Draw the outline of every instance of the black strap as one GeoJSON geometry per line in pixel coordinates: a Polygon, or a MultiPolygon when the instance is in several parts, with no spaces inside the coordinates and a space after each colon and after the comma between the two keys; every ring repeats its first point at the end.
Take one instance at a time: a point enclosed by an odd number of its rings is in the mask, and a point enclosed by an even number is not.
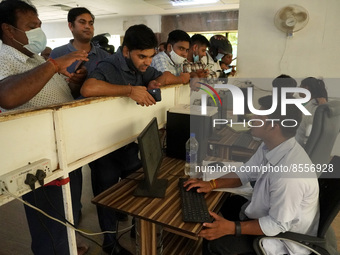
{"type": "Polygon", "coordinates": [[[235,221],[235,235],[236,237],[240,237],[241,235],[241,225],[239,221],[235,221]]]}

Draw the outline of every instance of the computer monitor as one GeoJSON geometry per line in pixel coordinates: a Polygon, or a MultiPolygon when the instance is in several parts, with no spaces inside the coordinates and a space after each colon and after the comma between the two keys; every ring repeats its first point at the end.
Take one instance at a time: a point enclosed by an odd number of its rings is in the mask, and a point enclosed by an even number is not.
{"type": "Polygon", "coordinates": [[[165,192],[167,187],[168,179],[158,179],[157,176],[158,171],[160,168],[163,158],[161,145],[159,135],[157,119],[155,116],[150,122],[144,129],[137,138],[140,150],[140,154],[144,173],[145,178],[139,184],[134,193],[135,196],[152,197],[156,197],[161,198],[165,196],[165,192]]]}

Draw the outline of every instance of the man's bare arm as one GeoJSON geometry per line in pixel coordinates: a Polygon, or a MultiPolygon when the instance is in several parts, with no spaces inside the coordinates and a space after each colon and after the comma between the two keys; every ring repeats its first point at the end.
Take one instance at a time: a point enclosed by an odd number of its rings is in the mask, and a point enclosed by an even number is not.
{"type": "Polygon", "coordinates": [[[188,73],[182,73],[178,76],[173,75],[173,74],[168,71],[166,71],[155,80],[163,85],[178,84],[185,84],[189,82],[190,78],[190,74],[188,73]]]}
{"type": "Polygon", "coordinates": [[[156,103],[154,99],[147,91],[146,87],[142,86],[120,85],[113,84],[93,78],[89,78],[89,79],[85,81],[82,87],[80,93],[81,91],[82,96],[86,97],[101,96],[122,96],[129,97],[138,103],[143,106],[148,106],[156,103]]]}
{"type": "Polygon", "coordinates": [[[68,76],[71,76],[66,70],[67,67],[77,60],[88,60],[86,51],[77,51],[56,59],[54,61],[48,61],[26,72],[19,74],[10,76],[0,81],[0,106],[6,109],[12,109],[17,107],[27,102],[32,99],[35,95],[39,93],[41,90],[57,71],[68,76]]]}

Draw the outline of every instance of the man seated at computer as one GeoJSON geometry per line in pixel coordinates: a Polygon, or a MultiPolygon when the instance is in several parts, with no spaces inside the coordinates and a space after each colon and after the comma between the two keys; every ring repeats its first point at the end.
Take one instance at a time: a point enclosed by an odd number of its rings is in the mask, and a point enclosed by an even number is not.
{"type": "Polygon", "coordinates": [[[183,62],[187,59],[188,52],[190,45],[190,36],[185,32],[181,30],[175,30],[169,33],[167,42],[165,50],[155,55],[150,66],[164,73],[165,72],[169,72],[169,75],[180,84],[182,83],[184,84],[188,83],[190,78],[190,73],[183,73],[183,62]]]}
{"type": "MultiPolygon", "coordinates": [[[[294,139],[297,127],[285,127],[280,124],[282,119],[293,119],[300,123],[301,117],[301,111],[294,105],[287,105],[287,112],[286,116],[281,116],[281,111],[279,105],[277,110],[268,116],[255,116],[254,126],[258,126],[259,119],[263,121],[264,125],[260,127],[252,127],[251,132],[253,136],[261,138],[263,142],[251,159],[242,166],[259,166],[259,171],[254,171],[230,173],[224,177],[208,182],[195,179],[188,180],[184,185],[189,189],[198,187],[197,192],[209,192],[216,188],[237,187],[252,181],[256,182],[251,200],[240,207],[239,221],[231,221],[211,212],[211,216],[215,219],[213,223],[204,223],[204,228],[198,236],[204,237],[203,254],[255,254],[252,245],[253,239],[260,235],[274,236],[282,232],[289,231],[316,236],[318,227],[319,213],[318,196],[319,192],[318,183],[315,173],[308,172],[308,168],[312,163],[305,151],[294,139]],[[292,169],[300,164],[307,166],[303,173],[289,172],[280,170],[276,172],[264,172],[266,166],[278,169],[285,167],[292,169]],[[265,119],[279,119],[273,124],[265,119]]],[[[292,254],[309,254],[307,249],[287,241],[267,240],[262,243],[267,255],[292,254]]],[[[260,109],[270,109],[272,102],[271,95],[259,99],[260,109]]],[[[228,205],[224,204],[222,213],[228,210],[228,205]]]]}

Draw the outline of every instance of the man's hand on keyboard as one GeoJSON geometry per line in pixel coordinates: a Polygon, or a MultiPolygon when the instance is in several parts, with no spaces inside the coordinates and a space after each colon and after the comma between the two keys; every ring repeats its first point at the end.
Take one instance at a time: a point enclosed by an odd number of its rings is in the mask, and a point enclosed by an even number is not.
{"type": "Polygon", "coordinates": [[[235,223],[227,220],[213,212],[209,212],[212,217],[214,218],[214,222],[210,223],[203,223],[204,229],[200,231],[199,236],[204,238],[208,240],[214,240],[221,237],[225,235],[234,235],[235,233],[235,223]]]}
{"type": "Polygon", "coordinates": [[[184,182],[184,187],[188,188],[185,190],[189,190],[193,188],[198,188],[197,191],[199,193],[207,193],[213,190],[209,182],[196,179],[189,179],[188,181],[184,182]]]}

